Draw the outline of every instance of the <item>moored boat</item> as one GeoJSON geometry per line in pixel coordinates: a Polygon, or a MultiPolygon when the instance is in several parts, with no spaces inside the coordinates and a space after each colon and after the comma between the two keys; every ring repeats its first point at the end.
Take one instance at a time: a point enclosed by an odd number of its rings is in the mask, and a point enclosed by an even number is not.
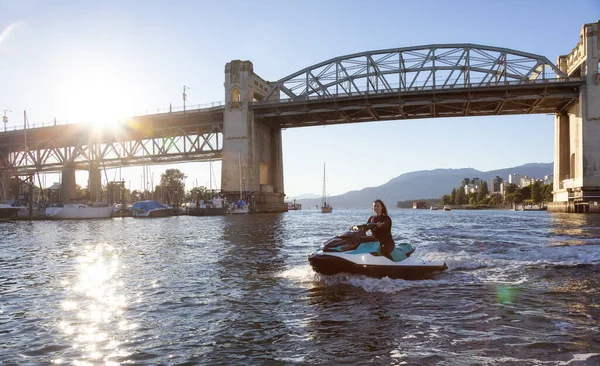
{"type": "Polygon", "coordinates": [[[112,213],[113,207],[108,205],[90,205],[90,206],[83,204],[65,204],[46,208],[45,214],[48,219],[54,219],[58,220],[67,219],[95,219],[110,218],[112,213]]]}
{"type": "Polygon", "coordinates": [[[170,213],[169,207],[158,202],[154,200],[149,200],[145,201],[138,201],[132,206],[131,211],[133,217],[146,218],[150,218],[171,216],[170,213]]]}
{"type": "Polygon", "coordinates": [[[13,207],[9,205],[4,204],[0,204],[0,221],[5,221],[13,219],[17,217],[19,211],[19,207],[13,207]]]}

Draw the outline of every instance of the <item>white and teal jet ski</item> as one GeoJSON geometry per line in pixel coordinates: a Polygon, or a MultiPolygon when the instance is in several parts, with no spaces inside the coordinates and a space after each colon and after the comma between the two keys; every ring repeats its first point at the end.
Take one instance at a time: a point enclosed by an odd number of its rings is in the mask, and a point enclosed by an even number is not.
{"type": "Polygon", "coordinates": [[[371,277],[381,278],[385,277],[412,280],[432,278],[436,274],[449,268],[444,261],[428,261],[410,256],[416,248],[409,244],[398,244],[391,253],[393,261],[381,254],[379,240],[365,233],[375,224],[365,224],[359,226],[355,226],[348,231],[325,242],[320,249],[308,255],[308,262],[316,272],[326,275],[341,273],[359,274],[371,277]]]}

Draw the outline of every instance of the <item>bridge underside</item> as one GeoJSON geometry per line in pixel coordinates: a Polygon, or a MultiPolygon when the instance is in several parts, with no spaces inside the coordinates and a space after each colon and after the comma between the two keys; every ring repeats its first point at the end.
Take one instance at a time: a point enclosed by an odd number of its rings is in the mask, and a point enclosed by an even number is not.
{"type": "Polygon", "coordinates": [[[360,96],[320,99],[313,99],[283,103],[262,103],[251,106],[260,122],[283,128],[301,127],[388,120],[447,117],[482,116],[524,114],[554,114],[561,111],[565,111],[577,101],[581,81],[525,85],[491,86],[487,88],[459,88],[448,90],[424,90],[412,92],[392,93],[373,93],[360,96]]]}

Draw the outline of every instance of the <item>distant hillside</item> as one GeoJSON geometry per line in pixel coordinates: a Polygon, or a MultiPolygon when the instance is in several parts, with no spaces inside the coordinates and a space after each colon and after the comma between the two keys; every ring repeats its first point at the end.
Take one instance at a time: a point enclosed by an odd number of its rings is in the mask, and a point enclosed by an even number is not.
{"type": "MultiPolygon", "coordinates": [[[[411,172],[403,174],[378,187],[369,187],[361,190],[348,192],[341,195],[329,197],[329,201],[336,208],[368,208],[376,197],[382,199],[388,207],[395,207],[397,201],[409,200],[423,198],[440,198],[445,194],[450,194],[453,188],[458,188],[462,179],[467,178],[479,178],[487,181],[489,186],[494,176],[499,176],[507,181],[509,174],[516,173],[535,178],[540,178],[553,173],[553,163],[530,163],[521,166],[484,172],[472,168],[454,169],[440,169],[411,172]]],[[[302,204],[305,209],[311,206],[320,205],[320,197],[311,199],[299,199],[298,203],[302,204]]]]}

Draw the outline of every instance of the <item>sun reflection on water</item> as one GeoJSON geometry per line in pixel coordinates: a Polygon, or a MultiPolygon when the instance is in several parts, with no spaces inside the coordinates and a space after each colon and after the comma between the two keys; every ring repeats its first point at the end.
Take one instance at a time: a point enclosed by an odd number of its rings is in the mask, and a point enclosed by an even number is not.
{"type": "MultiPolygon", "coordinates": [[[[127,356],[126,352],[119,350],[123,337],[123,333],[136,327],[123,318],[123,310],[127,305],[127,298],[122,294],[124,286],[120,278],[120,264],[118,252],[114,247],[104,244],[83,246],[80,256],[76,258],[76,277],[62,282],[68,294],[67,298],[61,304],[62,310],[67,314],[59,324],[59,328],[73,340],[73,347],[81,352],[80,360],[69,360],[75,364],[82,365],[102,361],[107,364],[115,362],[114,358],[127,356]]],[[[65,360],[54,360],[59,363],[65,360]]]]}

